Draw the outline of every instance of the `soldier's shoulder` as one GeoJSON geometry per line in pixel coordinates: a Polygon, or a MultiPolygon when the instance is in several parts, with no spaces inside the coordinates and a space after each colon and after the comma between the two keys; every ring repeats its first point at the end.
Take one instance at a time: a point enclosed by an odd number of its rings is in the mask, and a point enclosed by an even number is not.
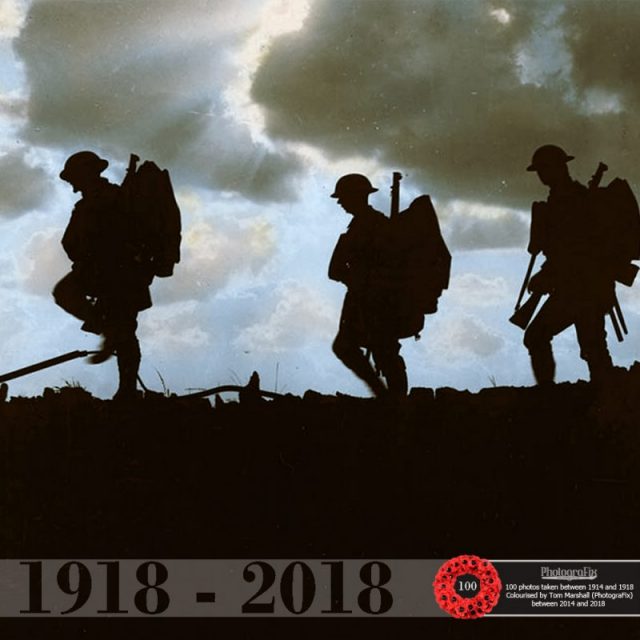
{"type": "Polygon", "coordinates": [[[388,223],[389,219],[384,213],[377,210],[370,206],[371,219],[375,224],[380,225],[384,225],[388,223]]]}
{"type": "Polygon", "coordinates": [[[103,188],[106,192],[112,195],[116,196],[122,192],[122,189],[120,185],[112,183],[104,178],[103,188]]]}
{"type": "Polygon", "coordinates": [[[102,186],[101,198],[105,204],[112,207],[114,206],[121,207],[124,203],[124,190],[118,185],[105,180],[104,184],[102,186]]]}
{"type": "Polygon", "coordinates": [[[573,198],[581,200],[589,198],[592,193],[587,186],[576,180],[572,180],[571,193],[573,198]]]}

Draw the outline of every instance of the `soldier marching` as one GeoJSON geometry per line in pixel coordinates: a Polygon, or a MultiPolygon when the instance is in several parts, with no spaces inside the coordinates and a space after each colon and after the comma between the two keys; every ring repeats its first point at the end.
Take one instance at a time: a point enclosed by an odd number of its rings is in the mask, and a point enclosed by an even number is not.
{"type": "Polygon", "coordinates": [[[551,384],[555,378],[555,363],[551,343],[553,338],[571,325],[575,326],[581,357],[588,365],[591,381],[604,381],[614,369],[606,341],[605,316],[615,304],[615,284],[618,261],[606,239],[606,222],[595,202],[591,190],[572,178],[567,165],[574,158],[556,145],[544,145],[536,150],[526,171],[536,172],[540,181],[550,189],[546,202],[534,204],[532,224],[532,239],[529,249],[532,255],[542,252],[547,259],[539,271],[529,280],[528,289],[536,298],[548,294],[548,298],[525,332],[524,343],[529,352],[534,376],[539,385],[551,384]]]}
{"type": "Polygon", "coordinates": [[[82,329],[103,336],[100,351],[90,357],[90,362],[97,365],[116,354],[119,374],[119,387],[113,399],[130,400],[136,397],[137,378],[141,356],[137,333],[137,313],[152,306],[149,288],[153,275],[149,264],[139,259],[139,249],[136,245],[121,188],[101,176],[109,163],[91,151],[81,151],[69,157],[59,177],[73,187],[74,192],[81,192],[82,198],[76,203],[62,240],[62,245],[73,265],[71,271],[54,287],[53,294],[56,304],[83,322],[82,329]]]}

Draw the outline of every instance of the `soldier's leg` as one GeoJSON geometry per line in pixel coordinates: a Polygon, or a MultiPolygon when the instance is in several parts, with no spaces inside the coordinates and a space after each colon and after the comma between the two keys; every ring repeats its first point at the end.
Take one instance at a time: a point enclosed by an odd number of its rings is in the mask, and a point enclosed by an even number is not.
{"type": "Polygon", "coordinates": [[[134,333],[127,340],[120,343],[116,348],[116,352],[119,375],[119,386],[115,397],[119,399],[131,399],[136,397],[137,381],[138,374],[141,358],[141,354],[138,340],[134,333]]]}
{"type": "Polygon", "coordinates": [[[117,360],[119,376],[119,387],[113,399],[132,399],[136,397],[137,379],[141,356],[139,344],[136,334],[137,324],[137,312],[126,305],[122,306],[110,302],[105,304],[105,323],[102,350],[90,360],[94,363],[102,362],[115,353],[117,360]]]}
{"type": "Polygon", "coordinates": [[[574,323],[573,310],[559,298],[551,296],[545,303],[533,320],[525,332],[524,343],[529,352],[533,371],[537,384],[548,384],[553,382],[555,378],[555,362],[551,344],[553,337],[574,323]]]}
{"type": "Polygon", "coordinates": [[[340,330],[333,343],[333,352],[342,362],[349,369],[357,376],[366,383],[376,396],[383,396],[386,392],[386,388],[377,375],[369,360],[365,355],[357,343],[343,326],[340,330]]]}
{"type": "Polygon", "coordinates": [[[604,314],[597,309],[586,309],[575,323],[581,358],[587,362],[592,381],[598,381],[606,377],[613,369],[613,363],[607,346],[604,314]]]}
{"type": "Polygon", "coordinates": [[[137,311],[124,311],[118,314],[107,336],[116,353],[119,375],[119,384],[117,393],[114,397],[118,399],[133,399],[136,395],[137,379],[141,356],[139,342],[136,335],[137,323],[137,311]]]}
{"type": "Polygon", "coordinates": [[[399,340],[393,339],[374,346],[372,350],[376,364],[386,379],[388,390],[395,395],[406,396],[408,389],[408,383],[406,371],[406,365],[399,352],[401,346],[399,340]]]}
{"type": "Polygon", "coordinates": [[[52,293],[56,304],[70,314],[84,322],[83,329],[90,332],[98,334],[102,332],[101,319],[96,307],[91,303],[87,297],[84,285],[81,278],[76,272],[72,271],[59,281],[55,286],[52,293]]]}

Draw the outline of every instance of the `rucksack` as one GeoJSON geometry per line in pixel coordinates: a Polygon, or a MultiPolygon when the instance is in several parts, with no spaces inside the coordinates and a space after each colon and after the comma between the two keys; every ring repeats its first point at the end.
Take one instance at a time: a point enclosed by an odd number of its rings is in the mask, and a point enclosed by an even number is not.
{"type": "Polygon", "coordinates": [[[414,336],[417,338],[424,325],[424,315],[437,312],[438,300],[444,290],[448,288],[450,275],[451,255],[442,236],[436,212],[429,195],[422,195],[415,199],[407,209],[396,214],[392,211],[390,226],[393,242],[389,244],[395,254],[396,274],[395,294],[392,303],[396,305],[397,328],[396,335],[401,338],[414,336]]]}
{"type": "Polygon", "coordinates": [[[640,210],[634,194],[629,184],[625,179],[615,178],[607,186],[599,187],[599,181],[607,167],[602,162],[589,185],[590,195],[595,203],[601,227],[601,241],[605,258],[613,264],[617,265],[615,275],[617,281],[628,286],[632,285],[638,269],[635,265],[631,264],[633,260],[640,259],[640,210]]]}
{"type": "Polygon", "coordinates": [[[180,210],[176,201],[168,171],[160,169],[153,161],[145,161],[137,168],[139,157],[132,153],[127,173],[121,186],[124,195],[126,211],[132,226],[132,235],[143,259],[149,262],[153,274],[160,277],[170,277],[173,273],[174,267],[180,260],[181,224],[180,210]]]}

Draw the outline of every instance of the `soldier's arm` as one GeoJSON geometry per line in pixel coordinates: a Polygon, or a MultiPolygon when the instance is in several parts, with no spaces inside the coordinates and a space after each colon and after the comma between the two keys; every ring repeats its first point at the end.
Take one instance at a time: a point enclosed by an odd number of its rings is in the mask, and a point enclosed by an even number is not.
{"type": "Polygon", "coordinates": [[[548,230],[548,202],[533,202],[532,205],[530,231],[530,236],[528,248],[528,252],[533,255],[545,250],[547,242],[548,230]]]}
{"type": "Polygon", "coordinates": [[[328,277],[333,280],[347,284],[349,283],[349,268],[347,244],[347,235],[342,233],[334,249],[330,262],[328,272],[328,277]]]}
{"type": "Polygon", "coordinates": [[[82,227],[81,217],[76,208],[74,208],[69,222],[62,238],[61,243],[67,255],[72,262],[77,262],[86,259],[87,250],[82,227]]]}
{"type": "Polygon", "coordinates": [[[547,259],[538,272],[532,276],[528,284],[528,289],[530,293],[546,294],[551,292],[554,288],[554,271],[547,259]]]}

